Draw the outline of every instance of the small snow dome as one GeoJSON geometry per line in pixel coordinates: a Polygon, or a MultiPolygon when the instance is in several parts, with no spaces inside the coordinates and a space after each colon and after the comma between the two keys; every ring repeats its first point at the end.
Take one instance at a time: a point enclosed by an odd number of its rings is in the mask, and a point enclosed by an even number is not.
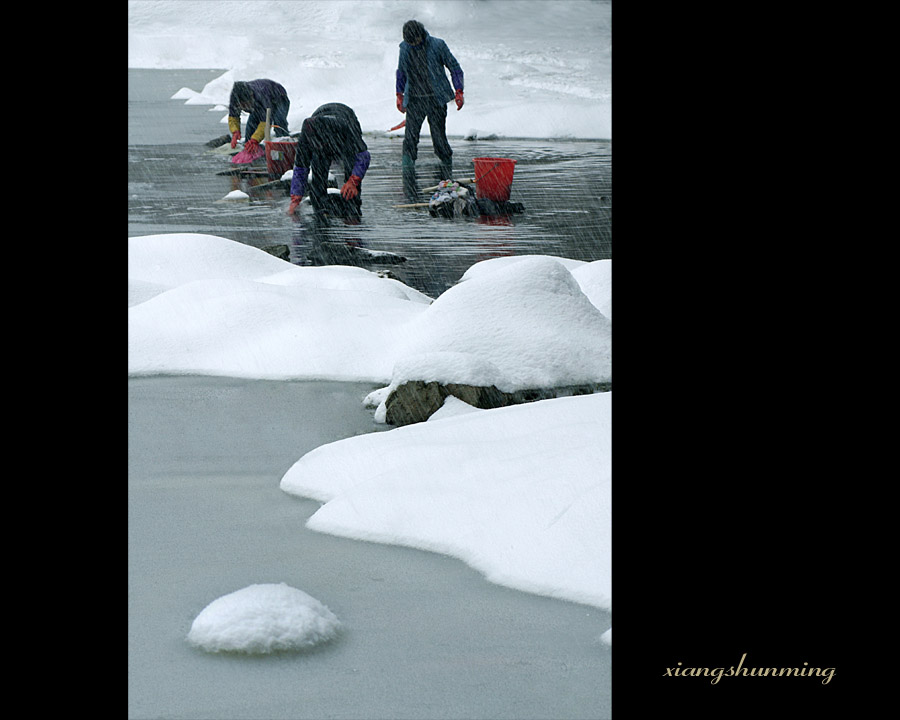
{"type": "Polygon", "coordinates": [[[282,583],[276,584],[255,584],[216,599],[203,609],[193,622],[187,637],[188,643],[210,652],[238,652],[258,654],[305,649],[333,639],[340,628],[340,621],[326,606],[306,593],[282,583]]]}

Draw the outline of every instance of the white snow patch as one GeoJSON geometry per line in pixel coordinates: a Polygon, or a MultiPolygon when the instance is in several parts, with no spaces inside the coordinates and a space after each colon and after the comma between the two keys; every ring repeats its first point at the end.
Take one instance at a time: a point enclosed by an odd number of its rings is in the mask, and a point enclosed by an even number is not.
{"type": "Polygon", "coordinates": [[[210,652],[235,652],[257,654],[306,649],[333,639],[339,631],[341,625],[337,617],[322,603],[301,590],[280,583],[276,584],[255,584],[216,599],[204,608],[193,622],[187,637],[188,643],[210,652]]]}
{"type": "Polygon", "coordinates": [[[611,609],[611,392],[584,396],[561,398],[490,410],[472,411],[381,433],[357,436],[316,448],[299,459],[282,478],[280,488],[287,493],[315,499],[325,504],[306,523],[313,530],[365,540],[415,547],[457,557],[485,574],[490,581],[517,589],[611,609]]]}
{"type": "Polygon", "coordinates": [[[249,194],[243,191],[239,190],[234,190],[226,194],[222,199],[222,201],[234,202],[235,201],[249,201],[249,194]]]}

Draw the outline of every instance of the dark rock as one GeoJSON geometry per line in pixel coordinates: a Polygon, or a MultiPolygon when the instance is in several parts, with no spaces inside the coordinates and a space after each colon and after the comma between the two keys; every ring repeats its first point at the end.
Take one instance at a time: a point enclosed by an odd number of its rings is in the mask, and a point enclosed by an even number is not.
{"type": "Polygon", "coordinates": [[[424,421],[442,406],[447,394],[444,388],[438,382],[410,381],[396,388],[388,397],[385,402],[386,412],[385,418],[387,423],[392,425],[401,426],[424,421]]]}
{"type": "Polygon", "coordinates": [[[390,425],[401,426],[425,421],[442,406],[446,398],[451,395],[476,408],[489,409],[553,398],[611,391],[611,383],[597,383],[555,388],[535,388],[508,393],[501,391],[494,386],[478,386],[450,383],[444,385],[435,381],[409,381],[395,388],[386,399],[385,404],[386,413],[385,420],[390,425]]]}
{"type": "Polygon", "coordinates": [[[275,245],[265,246],[260,249],[274,256],[286,261],[290,261],[290,250],[287,244],[279,244],[275,245]]]}

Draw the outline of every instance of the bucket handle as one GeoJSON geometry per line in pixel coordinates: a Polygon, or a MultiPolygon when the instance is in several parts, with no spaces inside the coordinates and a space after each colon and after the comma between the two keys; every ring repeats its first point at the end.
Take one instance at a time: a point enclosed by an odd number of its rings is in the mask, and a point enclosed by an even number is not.
{"type": "Polygon", "coordinates": [[[480,178],[476,176],[475,181],[476,185],[480,180],[482,180],[488,175],[495,170],[500,166],[500,163],[495,163],[492,168],[483,174],[480,178]]]}

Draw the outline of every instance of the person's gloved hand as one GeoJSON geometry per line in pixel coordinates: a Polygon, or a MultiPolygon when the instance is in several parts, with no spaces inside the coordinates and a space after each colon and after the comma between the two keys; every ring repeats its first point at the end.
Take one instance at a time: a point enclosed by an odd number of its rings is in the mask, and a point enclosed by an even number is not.
{"type": "Polygon", "coordinates": [[[457,106],[457,110],[461,110],[463,106],[464,102],[464,97],[463,90],[457,88],[455,95],[455,101],[457,106]]]}
{"type": "Polygon", "coordinates": [[[303,195],[292,195],[290,204],[288,209],[287,214],[292,216],[300,204],[302,200],[303,195]]]}
{"type": "Polygon", "coordinates": [[[396,105],[398,110],[402,113],[406,112],[403,106],[403,93],[398,92],[396,95],[396,105]]]}
{"type": "Polygon", "coordinates": [[[249,153],[255,154],[261,151],[259,141],[251,137],[245,144],[245,150],[249,153]]]}
{"type": "Polygon", "coordinates": [[[240,131],[236,131],[232,134],[231,143],[231,147],[233,150],[236,146],[237,142],[241,137],[240,131]]]}
{"type": "Polygon", "coordinates": [[[346,200],[349,200],[357,197],[359,193],[359,186],[361,178],[352,174],[342,187],[341,192],[342,197],[346,200]]]}

